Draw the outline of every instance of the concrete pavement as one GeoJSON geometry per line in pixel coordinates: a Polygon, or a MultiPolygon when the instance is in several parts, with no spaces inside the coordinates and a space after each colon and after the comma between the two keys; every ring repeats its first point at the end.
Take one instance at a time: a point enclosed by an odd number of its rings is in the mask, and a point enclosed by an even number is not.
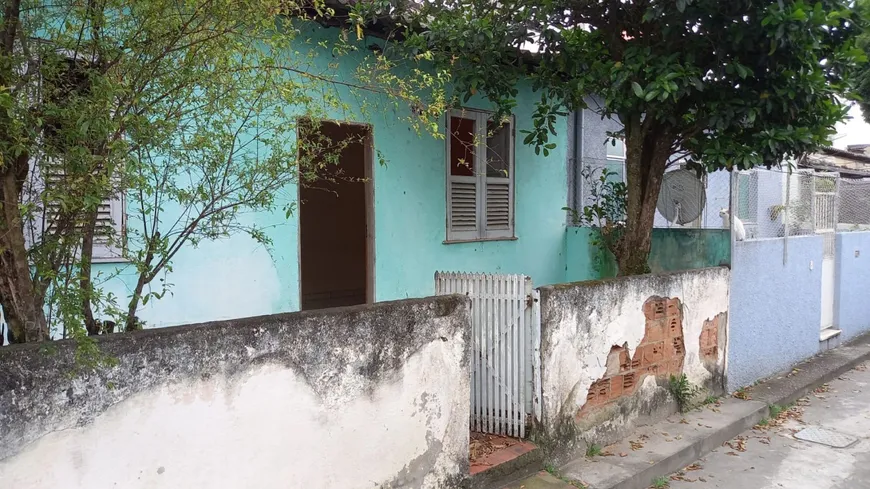
{"type": "Polygon", "coordinates": [[[582,456],[550,470],[552,474],[510,478],[515,482],[484,486],[502,489],[569,489],[573,487],[588,487],[592,489],[647,489],[656,478],[661,483],[668,480],[670,487],[755,489],[804,488],[869,488],[870,460],[865,453],[864,437],[870,437],[870,400],[866,363],[870,363],[870,334],[865,334],[838,348],[830,350],[797,365],[791,370],[751,387],[743,399],[728,397],[681,415],[675,415],[650,425],[640,426],[633,435],[614,445],[604,448],[602,455],[588,458],[582,456]],[[804,424],[858,438],[857,442],[844,449],[795,448],[807,444],[787,437],[804,426],[800,422],[805,418],[804,424]],[[771,423],[769,406],[792,404],[800,398],[799,406],[771,423]],[[747,463],[742,479],[734,476],[741,473],[735,464],[747,463]],[[802,476],[788,464],[801,465],[807,473],[802,476]],[[798,451],[788,456],[784,450],[789,447],[798,451]],[[693,470],[673,473],[691,464],[693,470]],[[843,388],[842,381],[855,384],[843,388]],[[760,422],[767,425],[752,430],[760,422]],[[828,482],[818,483],[818,477],[828,482]]]}
{"type": "Polygon", "coordinates": [[[671,476],[670,489],[726,489],[735,488],[758,489],[851,489],[870,488],[870,369],[866,364],[862,364],[798,401],[795,406],[768,424],[745,432],[727,445],[717,449],[685,470],[671,476]],[[836,434],[842,434],[841,444],[854,440],[853,444],[842,449],[794,438],[796,434],[807,427],[818,427],[836,434]]]}

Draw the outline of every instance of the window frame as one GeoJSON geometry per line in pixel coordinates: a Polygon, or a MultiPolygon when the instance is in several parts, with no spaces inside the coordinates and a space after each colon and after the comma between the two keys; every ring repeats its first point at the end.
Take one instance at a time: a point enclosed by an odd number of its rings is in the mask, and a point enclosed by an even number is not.
{"type": "Polygon", "coordinates": [[[627,167],[626,169],[627,152],[625,142],[623,138],[609,137],[605,141],[606,148],[605,151],[605,168],[611,169],[608,166],[615,164],[621,164],[622,169],[620,177],[623,183],[627,183],[627,167]],[[614,146],[612,140],[618,141],[622,149],[621,154],[610,154],[610,149],[614,146]]]}
{"type": "Polygon", "coordinates": [[[515,210],[516,206],[515,191],[516,153],[516,121],[512,114],[509,121],[508,177],[492,177],[487,175],[487,147],[486,142],[488,133],[487,124],[495,112],[485,110],[466,108],[450,109],[445,116],[445,195],[445,216],[446,238],[444,244],[467,242],[516,240],[515,210]],[[473,171],[473,176],[451,175],[452,162],[451,157],[451,120],[454,116],[475,121],[475,137],[473,171]],[[451,218],[452,214],[452,186],[454,181],[475,184],[475,211],[476,225],[474,230],[453,230],[451,218]],[[488,229],[487,224],[487,186],[508,183],[508,229],[488,229]]]}
{"type": "MultiPolygon", "coordinates": [[[[130,261],[125,255],[127,239],[127,221],[126,194],[122,189],[101,200],[100,206],[108,206],[111,222],[112,236],[95,235],[91,259],[92,263],[126,263],[130,261]]],[[[33,154],[29,161],[28,182],[24,190],[30,194],[25,199],[38,205],[39,210],[33,217],[32,222],[28,224],[30,231],[26,233],[25,241],[29,249],[52,225],[46,209],[48,204],[39,197],[49,184],[47,176],[43,174],[52,164],[51,160],[43,155],[33,154]]],[[[84,54],[67,49],[59,48],[57,53],[74,63],[80,61],[88,61],[84,54]]],[[[41,100],[43,96],[43,75],[41,71],[37,71],[34,78],[35,82],[35,88],[32,96],[41,100]]],[[[75,255],[80,256],[80,249],[75,255]]],[[[116,176],[112,176],[113,180],[117,180],[116,176]]]]}

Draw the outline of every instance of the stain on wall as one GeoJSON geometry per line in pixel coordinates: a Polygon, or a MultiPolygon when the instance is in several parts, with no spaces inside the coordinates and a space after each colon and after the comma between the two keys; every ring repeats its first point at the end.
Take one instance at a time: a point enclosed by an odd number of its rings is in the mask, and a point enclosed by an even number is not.
{"type": "Polygon", "coordinates": [[[96,339],[100,352],[118,361],[86,371],[76,370],[76,344],[70,341],[53,342],[50,354],[40,343],[0,347],[0,488],[83,489],[116,487],[128,489],[235,488],[281,489],[286,487],[359,489],[375,487],[427,489],[454,487],[468,475],[470,379],[470,305],[464,297],[447,296],[320,311],[286,314],[110,335],[96,339]]]}
{"type": "Polygon", "coordinates": [[[613,345],[607,359],[605,376],[591,385],[585,403],[578,413],[578,419],[586,415],[592,410],[612,403],[621,398],[634,395],[647,376],[664,377],[681,374],[686,352],[684,341],[682,322],[682,311],[679,298],[663,298],[654,296],[649,298],[642,306],[645,319],[645,334],[632,355],[627,342],[620,346],[613,345]]]}

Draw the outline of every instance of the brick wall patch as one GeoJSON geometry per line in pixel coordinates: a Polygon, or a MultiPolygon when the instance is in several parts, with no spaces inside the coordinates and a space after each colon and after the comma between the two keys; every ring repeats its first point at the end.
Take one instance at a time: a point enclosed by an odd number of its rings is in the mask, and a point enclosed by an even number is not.
{"type": "Polygon", "coordinates": [[[719,351],[718,344],[720,326],[724,327],[724,317],[725,313],[721,313],[710,319],[706,320],[703,324],[699,340],[699,349],[701,360],[705,363],[717,363],[719,358],[718,351],[719,351]]]}
{"type": "MultiPolygon", "coordinates": [[[[626,342],[623,346],[614,345],[608,355],[604,377],[590,385],[585,404],[577,414],[578,418],[593,410],[614,402],[620,398],[632,395],[646,376],[668,377],[681,374],[685,355],[685,347],[682,323],[682,310],[679,298],[664,298],[653,296],[644,303],[643,308],[645,319],[645,334],[632,355],[626,342]]],[[[718,340],[718,330],[714,335],[714,341],[718,340]]]]}

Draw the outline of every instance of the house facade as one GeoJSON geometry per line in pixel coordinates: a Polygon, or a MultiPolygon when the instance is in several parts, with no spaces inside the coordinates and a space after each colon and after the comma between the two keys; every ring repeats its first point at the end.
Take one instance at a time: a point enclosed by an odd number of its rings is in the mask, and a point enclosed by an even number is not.
{"type": "MultiPolygon", "coordinates": [[[[344,111],[331,113],[322,127],[330,138],[352,137],[361,142],[349,145],[342,153],[340,166],[357,179],[329,189],[291,186],[279,198],[297,205],[289,217],[281,210],[244,216],[263,230],[273,242],[268,248],[243,235],[202,243],[180,250],[166,279],[171,285],[170,293],[141,307],[139,317],[147,328],[349,304],[429,296],[435,293],[434,273],[439,270],[526,274],[539,286],[565,280],[565,207],[569,202],[570,118],[561,118],[556,125],[556,147],[547,157],[521,142],[520,131],[531,129],[534,104],[538,98],[527,83],[519,88],[518,102],[510,122],[484,144],[479,136],[484,135],[491,111],[485,100],[475,98],[443,118],[444,127],[455,134],[447,140],[413,130],[406,120],[411,113],[375,96],[363,100],[348,93],[344,111]]],[[[96,282],[123,303],[135,285],[136,274],[121,260],[108,259],[95,266],[96,282]]],[[[364,49],[344,57],[329,68],[339,70],[337,79],[350,78],[369,51],[364,49]]],[[[334,41],[342,31],[313,24],[305,36],[311,44],[334,41]]],[[[597,138],[602,151],[606,135],[597,138]]],[[[322,64],[332,57],[325,51],[322,64]]]]}

